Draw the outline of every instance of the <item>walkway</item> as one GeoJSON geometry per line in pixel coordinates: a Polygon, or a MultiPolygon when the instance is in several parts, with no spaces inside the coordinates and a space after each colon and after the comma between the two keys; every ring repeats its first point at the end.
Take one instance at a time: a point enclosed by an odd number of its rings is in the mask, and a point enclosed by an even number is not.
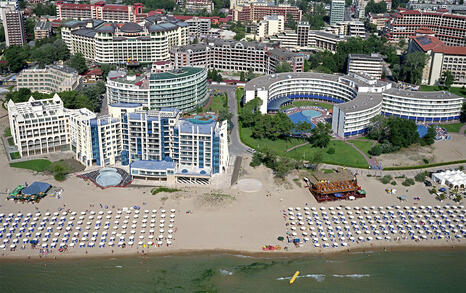
{"type": "Polygon", "coordinates": [[[349,145],[354,149],[360,153],[364,158],[369,166],[373,166],[373,165],[377,164],[377,161],[374,159],[369,158],[367,155],[352,143],[342,138],[339,137],[335,138],[349,145]]]}
{"type": "Polygon", "coordinates": [[[292,147],[286,150],[286,152],[289,152],[297,148],[304,146],[311,143],[307,142],[306,142],[301,144],[300,144],[292,147]]]}
{"type": "Polygon", "coordinates": [[[459,134],[462,134],[466,136],[466,124],[462,126],[459,131],[459,134]]]}

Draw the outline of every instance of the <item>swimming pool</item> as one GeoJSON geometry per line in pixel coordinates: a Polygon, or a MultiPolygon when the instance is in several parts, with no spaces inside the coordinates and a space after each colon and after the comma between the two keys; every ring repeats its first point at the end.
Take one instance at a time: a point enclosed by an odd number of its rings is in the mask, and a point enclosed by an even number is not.
{"type": "Polygon", "coordinates": [[[113,168],[104,168],[99,171],[100,174],[97,176],[96,181],[97,184],[103,187],[115,186],[121,183],[122,179],[121,175],[117,173],[117,169],[113,168]]]}
{"type": "Polygon", "coordinates": [[[198,115],[193,118],[190,118],[189,121],[196,124],[205,124],[210,123],[214,121],[215,121],[216,117],[215,115],[208,114],[206,115],[198,115]]]}
{"type": "Polygon", "coordinates": [[[424,137],[427,133],[428,129],[428,127],[424,125],[417,125],[417,131],[420,138],[424,137]]]}
{"type": "Polygon", "coordinates": [[[291,121],[295,124],[297,124],[301,122],[306,122],[312,124],[313,129],[315,126],[311,121],[312,118],[318,117],[322,115],[321,112],[314,110],[304,110],[299,112],[298,112],[288,115],[291,121]]]}

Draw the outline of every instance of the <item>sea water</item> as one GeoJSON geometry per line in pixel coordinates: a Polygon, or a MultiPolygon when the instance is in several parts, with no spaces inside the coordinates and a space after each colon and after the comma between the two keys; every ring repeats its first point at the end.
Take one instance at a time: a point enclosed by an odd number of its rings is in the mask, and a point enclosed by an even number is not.
{"type": "Polygon", "coordinates": [[[0,262],[0,292],[186,292],[370,292],[463,292],[466,285],[466,251],[411,251],[409,252],[373,252],[341,254],[328,256],[271,257],[255,257],[226,254],[198,254],[190,255],[110,258],[32,262],[0,262]],[[289,279],[297,269],[301,273],[293,285],[289,286],[289,279]]]}

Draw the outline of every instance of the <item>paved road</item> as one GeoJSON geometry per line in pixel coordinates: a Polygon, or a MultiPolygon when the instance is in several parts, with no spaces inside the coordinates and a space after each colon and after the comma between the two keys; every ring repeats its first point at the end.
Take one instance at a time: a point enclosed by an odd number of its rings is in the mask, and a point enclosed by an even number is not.
{"type": "Polygon", "coordinates": [[[241,141],[239,136],[238,123],[238,113],[236,97],[236,86],[218,85],[209,85],[209,88],[214,90],[217,89],[221,91],[226,92],[228,96],[228,106],[229,110],[233,115],[232,122],[233,126],[231,130],[229,150],[231,155],[236,156],[247,154],[248,147],[244,145],[241,141]]]}

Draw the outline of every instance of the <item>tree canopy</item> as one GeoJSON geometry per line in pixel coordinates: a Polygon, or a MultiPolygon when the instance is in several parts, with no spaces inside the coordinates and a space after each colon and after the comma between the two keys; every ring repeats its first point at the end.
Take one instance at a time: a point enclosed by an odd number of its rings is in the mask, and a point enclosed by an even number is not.
{"type": "Polygon", "coordinates": [[[70,60],[68,61],[68,65],[73,68],[80,74],[81,74],[87,71],[88,69],[87,64],[86,66],[86,61],[84,57],[81,53],[76,53],[76,54],[71,56],[70,60]]]}
{"type": "Polygon", "coordinates": [[[33,9],[33,13],[39,16],[45,15],[46,16],[55,16],[56,14],[56,6],[53,4],[46,4],[38,3],[33,9]]]}
{"type": "Polygon", "coordinates": [[[282,61],[276,66],[275,71],[277,73],[288,72],[292,72],[293,70],[291,66],[288,62],[284,61],[282,61]]]}
{"type": "Polygon", "coordinates": [[[446,88],[449,89],[454,82],[454,76],[450,70],[447,70],[442,74],[443,82],[446,88]]]}
{"type": "Polygon", "coordinates": [[[310,140],[311,144],[315,147],[324,148],[328,145],[331,139],[332,129],[331,130],[331,125],[329,123],[325,123],[319,122],[311,131],[311,135],[310,140]]]}
{"type": "Polygon", "coordinates": [[[387,12],[387,3],[384,1],[377,3],[376,3],[372,0],[370,0],[367,4],[365,8],[365,13],[366,17],[369,13],[383,13],[387,12]]]}

